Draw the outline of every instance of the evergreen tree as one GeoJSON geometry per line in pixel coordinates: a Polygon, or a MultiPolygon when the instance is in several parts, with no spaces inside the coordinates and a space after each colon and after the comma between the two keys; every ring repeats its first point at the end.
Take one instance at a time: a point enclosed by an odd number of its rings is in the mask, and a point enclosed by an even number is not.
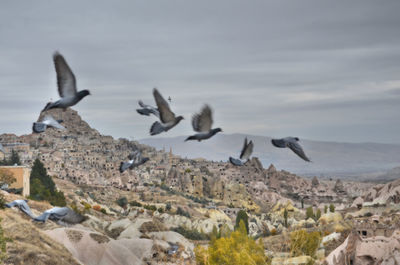
{"type": "Polygon", "coordinates": [[[236,220],[235,226],[235,230],[239,228],[240,221],[243,220],[247,233],[249,232],[248,216],[246,212],[244,210],[240,210],[237,215],[236,220]]]}
{"type": "Polygon", "coordinates": [[[330,204],[329,208],[330,212],[333,212],[331,213],[335,212],[335,206],[332,204],[330,204]]]}
{"type": "Polygon", "coordinates": [[[65,206],[66,204],[65,197],[62,191],[57,191],[55,184],[52,179],[47,173],[46,169],[39,159],[36,159],[32,168],[30,178],[30,197],[35,200],[45,200],[49,201],[52,205],[59,206],[65,206]]]}
{"type": "Polygon", "coordinates": [[[315,216],[315,221],[319,220],[319,219],[321,216],[321,210],[319,209],[318,208],[315,216]]]}
{"type": "Polygon", "coordinates": [[[310,218],[314,219],[315,218],[313,210],[313,209],[311,206],[307,208],[306,211],[306,220],[310,218]]]}
{"type": "Polygon", "coordinates": [[[288,216],[288,212],[286,208],[284,210],[284,224],[287,229],[288,225],[288,221],[287,223],[288,216]]]}
{"type": "Polygon", "coordinates": [[[21,165],[21,163],[18,153],[12,149],[12,151],[10,159],[8,164],[11,165],[21,165]]]}
{"type": "Polygon", "coordinates": [[[327,213],[328,209],[328,206],[326,204],[324,207],[324,213],[327,213]]]}
{"type": "Polygon", "coordinates": [[[304,198],[302,198],[301,201],[301,208],[304,209],[304,198]]]}

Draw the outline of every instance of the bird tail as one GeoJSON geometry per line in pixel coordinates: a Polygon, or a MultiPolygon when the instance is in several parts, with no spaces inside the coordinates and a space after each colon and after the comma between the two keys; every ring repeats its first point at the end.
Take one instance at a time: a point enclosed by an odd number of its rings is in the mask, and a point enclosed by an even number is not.
{"type": "Polygon", "coordinates": [[[149,114],[150,114],[148,110],[144,109],[136,109],[137,112],[142,115],[149,116],[149,114]]]}
{"type": "Polygon", "coordinates": [[[32,128],[33,132],[36,133],[40,133],[45,131],[47,126],[46,124],[39,122],[34,122],[32,128]]]}
{"type": "Polygon", "coordinates": [[[230,163],[236,166],[243,166],[243,162],[241,160],[233,158],[234,157],[229,157],[229,159],[230,163]]]}
{"type": "Polygon", "coordinates": [[[151,127],[150,132],[151,135],[156,135],[162,133],[165,129],[164,127],[160,122],[156,121],[156,123],[155,121],[151,127]]]}

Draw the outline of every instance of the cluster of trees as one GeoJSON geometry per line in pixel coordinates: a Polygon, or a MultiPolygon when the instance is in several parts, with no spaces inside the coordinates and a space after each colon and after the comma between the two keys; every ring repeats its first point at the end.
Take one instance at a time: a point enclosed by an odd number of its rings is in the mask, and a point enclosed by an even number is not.
{"type": "Polygon", "coordinates": [[[243,265],[264,265],[269,263],[268,259],[265,255],[264,248],[262,240],[256,241],[247,235],[247,230],[244,221],[240,220],[238,228],[227,237],[213,238],[212,239],[208,248],[207,249],[199,245],[195,248],[196,260],[197,264],[202,265],[215,265],[220,264],[243,265]]]}
{"type": "Polygon", "coordinates": [[[30,179],[30,198],[34,200],[44,200],[49,201],[52,205],[57,206],[65,206],[66,202],[65,197],[62,191],[58,191],[53,180],[47,173],[46,169],[39,159],[36,159],[32,168],[30,179]]]}
{"type": "Polygon", "coordinates": [[[1,162],[0,160],[0,165],[8,166],[17,165],[21,165],[20,157],[16,151],[12,150],[11,155],[9,159],[4,158],[1,162]]]}

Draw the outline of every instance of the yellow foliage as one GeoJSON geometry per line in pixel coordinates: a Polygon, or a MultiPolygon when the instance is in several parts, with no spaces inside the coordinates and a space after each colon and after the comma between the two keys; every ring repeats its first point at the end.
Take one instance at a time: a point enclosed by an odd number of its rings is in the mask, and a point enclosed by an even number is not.
{"type": "Polygon", "coordinates": [[[261,265],[268,264],[268,258],[265,256],[263,244],[260,239],[258,243],[253,239],[248,237],[247,234],[246,228],[243,221],[241,221],[237,230],[231,233],[230,237],[222,237],[216,240],[211,241],[208,250],[198,245],[195,249],[196,259],[197,264],[202,265],[224,265],[222,264],[231,265],[261,265]]]}
{"type": "Polygon", "coordinates": [[[314,257],[317,250],[319,246],[321,241],[321,237],[320,233],[316,231],[312,232],[307,232],[307,231],[303,229],[304,230],[299,230],[295,231],[290,234],[290,246],[291,254],[293,257],[305,255],[309,256],[314,257]]]}

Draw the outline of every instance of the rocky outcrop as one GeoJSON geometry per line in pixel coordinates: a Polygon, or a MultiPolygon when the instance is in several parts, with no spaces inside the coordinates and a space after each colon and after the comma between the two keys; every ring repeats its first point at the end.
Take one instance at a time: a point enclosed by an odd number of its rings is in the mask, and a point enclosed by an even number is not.
{"type": "Polygon", "coordinates": [[[379,265],[400,264],[400,231],[396,230],[391,237],[378,236],[366,238],[361,238],[359,234],[355,231],[352,232],[340,246],[330,253],[326,259],[324,264],[329,265],[379,265]]]}

